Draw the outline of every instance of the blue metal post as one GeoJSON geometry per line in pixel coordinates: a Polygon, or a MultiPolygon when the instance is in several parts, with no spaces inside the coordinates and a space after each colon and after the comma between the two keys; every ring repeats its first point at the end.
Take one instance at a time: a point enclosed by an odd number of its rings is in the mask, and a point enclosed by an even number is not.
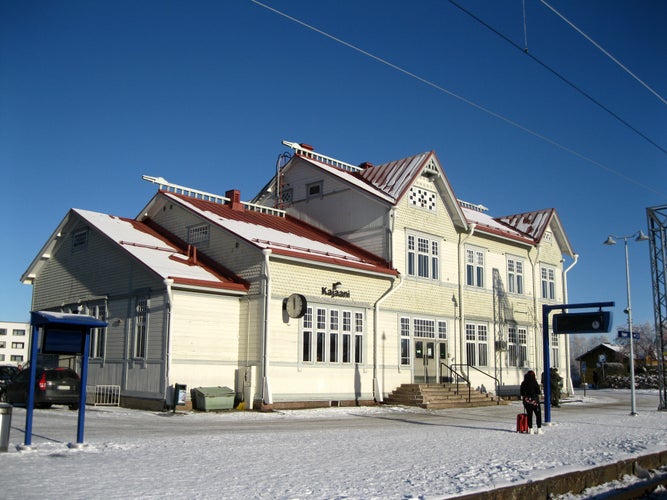
{"type": "Polygon", "coordinates": [[[547,423],[551,422],[551,398],[550,375],[550,350],[549,327],[549,314],[553,306],[543,305],[542,321],[543,327],[543,361],[544,365],[543,369],[544,379],[544,422],[547,423]]]}
{"type": "Polygon", "coordinates": [[[31,344],[29,364],[30,368],[30,374],[28,390],[28,398],[26,404],[26,417],[24,443],[25,447],[31,445],[32,430],[35,390],[38,350],[38,341],[39,327],[33,324],[31,336],[31,344]]]}
{"type": "Polygon", "coordinates": [[[81,381],[77,432],[77,444],[83,444],[84,440],[85,405],[86,401],[87,378],[90,337],[90,329],[87,329],[85,333],[84,349],[83,351],[81,365],[81,381]]]}

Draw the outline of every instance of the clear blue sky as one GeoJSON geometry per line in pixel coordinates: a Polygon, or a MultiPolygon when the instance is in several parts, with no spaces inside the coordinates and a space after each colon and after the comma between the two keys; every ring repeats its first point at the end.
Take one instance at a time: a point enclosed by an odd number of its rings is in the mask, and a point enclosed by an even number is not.
{"type": "MultiPolygon", "coordinates": [[[[18,280],[66,213],[72,207],[134,218],[157,188],[141,179],[142,174],[161,176],[174,183],[222,194],[229,189],[240,189],[243,200],[251,199],[273,175],[283,139],[315,145],[317,151],[353,164],[369,161],[376,164],[431,150],[436,152],[459,199],[486,205],[493,216],[555,207],[580,261],[569,274],[570,302],[616,301],[615,322],[623,325],[626,295],[623,245],[602,246],[608,234],[627,235],[646,228],[646,208],[667,203],[667,105],[538,0],[526,0],[526,33],[521,0],[489,1],[460,0],[460,4],[523,49],[527,37],[529,54],[570,80],[656,144],[641,136],[564,83],[524,53],[446,0],[400,1],[375,0],[265,1],[294,20],[251,1],[64,1],[0,0],[0,153],[2,240],[0,247],[0,321],[28,321],[32,289],[18,280]]],[[[656,0],[550,0],[551,5],[665,99],[667,95],[667,2],[656,0]]],[[[648,243],[630,243],[634,322],[653,321],[648,243]]]]}

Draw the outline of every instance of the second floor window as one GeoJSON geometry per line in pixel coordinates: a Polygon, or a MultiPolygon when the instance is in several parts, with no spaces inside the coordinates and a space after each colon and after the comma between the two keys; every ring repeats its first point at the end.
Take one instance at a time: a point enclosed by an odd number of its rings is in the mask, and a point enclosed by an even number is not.
{"type": "Polygon", "coordinates": [[[555,272],[553,268],[541,267],[541,282],[542,298],[544,299],[555,300],[555,272]]]}
{"type": "Polygon", "coordinates": [[[466,284],[469,286],[473,286],[483,288],[484,286],[484,251],[473,249],[466,249],[466,284]]]}
{"type": "Polygon", "coordinates": [[[422,236],[408,235],[407,246],[407,275],[422,278],[426,278],[435,280],[439,280],[439,243],[436,239],[431,239],[422,236]]]}
{"type": "Polygon", "coordinates": [[[523,261],[511,258],[510,258],[507,261],[508,283],[508,290],[510,293],[523,294],[524,292],[523,261]]]}

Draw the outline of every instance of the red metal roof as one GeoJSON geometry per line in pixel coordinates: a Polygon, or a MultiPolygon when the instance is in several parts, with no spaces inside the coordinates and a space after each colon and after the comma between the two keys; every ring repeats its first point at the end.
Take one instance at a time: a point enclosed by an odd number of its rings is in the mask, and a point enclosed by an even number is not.
{"type": "Polygon", "coordinates": [[[174,193],[163,191],[160,193],[175,201],[186,208],[194,211],[219,226],[258,247],[270,249],[276,254],[319,262],[339,265],[351,268],[393,275],[398,274],[386,261],[354,245],[290,216],[282,216],[264,213],[247,209],[233,210],[229,205],[217,203],[174,193]]]}

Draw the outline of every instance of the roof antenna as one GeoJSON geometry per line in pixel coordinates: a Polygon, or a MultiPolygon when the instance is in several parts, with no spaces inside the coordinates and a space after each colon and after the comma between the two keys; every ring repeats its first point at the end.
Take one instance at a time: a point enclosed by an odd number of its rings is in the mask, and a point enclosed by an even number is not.
{"type": "Polygon", "coordinates": [[[284,152],[279,155],[276,164],[276,188],[275,195],[274,208],[283,209],[284,200],[283,199],[283,191],[282,170],[284,166],[288,163],[291,158],[291,154],[288,152],[284,152]]]}

